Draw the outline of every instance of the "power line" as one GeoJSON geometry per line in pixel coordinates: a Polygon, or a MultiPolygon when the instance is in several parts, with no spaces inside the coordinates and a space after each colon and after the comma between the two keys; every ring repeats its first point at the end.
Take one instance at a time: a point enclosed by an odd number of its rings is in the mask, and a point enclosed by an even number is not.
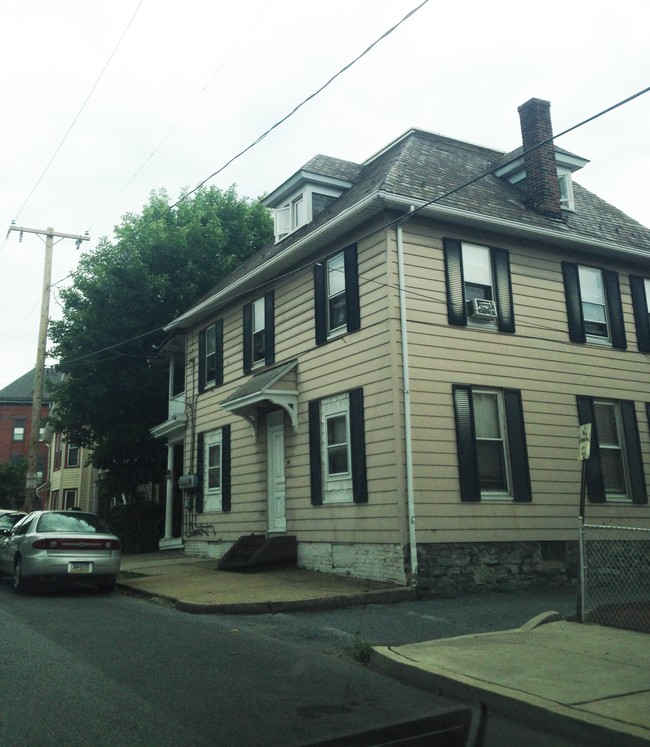
{"type": "Polygon", "coordinates": [[[48,171],[63,146],[102,78],[123,40],[141,7],[145,0],[140,0],[136,9],[126,26],[113,50],[78,112],[46,166],[26,198],[16,213],[16,221],[31,198],[48,171]]]}
{"type": "Polygon", "coordinates": [[[430,0],[424,0],[420,4],[407,13],[403,18],[383,33],[362,52],[338,71],[316,90],[305,98],[287,114],[275,123],[239,152],[233,156],[220,167],[200,182],[191,190],[186,193],[174,203],[166,208],[159,214],[141,226],[126,238],[132,238],[148,226],[154,223],[195,193],[209,181],[222,172],[229,166],[253,148],[263,140],[272,132],[289,119],[310,101],[318,95],[339,77],[365,56],[382,41],[389,36],[407,20],[427,4],[430,0]]]}
{"type": "Polygon", "coordinates": [[[156,154],[173,133],[196,103],[213,82],[218,75],[242,44],[274,1],[270,0],[258,15],[243,35],[226,56],[218,67],[191,102],[177,119],[148,157],[144,161],[118,193],[97,217],[91,222],[91,228],[103,217],[156,154]]]}

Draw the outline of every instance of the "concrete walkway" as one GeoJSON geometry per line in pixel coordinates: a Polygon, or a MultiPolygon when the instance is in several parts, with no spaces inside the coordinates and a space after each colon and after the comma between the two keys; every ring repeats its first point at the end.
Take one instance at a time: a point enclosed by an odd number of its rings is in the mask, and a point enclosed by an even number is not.
{"type": "MultiPolygon", "coordinates": [[[[375,646],[370,661],[371,668],[412,684],[463,701],[484,701],[489,709],[542,726],[552,713],[554,721],[565,719],[566,732],[589,743],[618,747],[650,744],[650,634],[562,620],[558,613],[547,612],[515,630],[442,639],[393,647],[375,646]]],[[[161,600],[182,611],[200,613],[245,614],[328,608],[360,604],[392,602],[415,598],[415,590],[344,577],[289,568],[252,573],[231,573],[217,570],[217,561],[185,556],[181,551],[123,557],[119,585],[132,593],[161,600]]]]}

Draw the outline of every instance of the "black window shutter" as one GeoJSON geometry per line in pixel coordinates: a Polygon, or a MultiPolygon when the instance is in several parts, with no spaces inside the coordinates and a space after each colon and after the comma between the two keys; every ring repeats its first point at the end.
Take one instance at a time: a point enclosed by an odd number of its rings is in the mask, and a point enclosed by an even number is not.
{"type": "Polygon", "coordinates": [[[624,432],[630,482],[633,504],[647,504],[648,500],[643,463],[635,406],[633,401],[622,401],[620,405],[624,432]]]}
{"type": "Polygon", "coordinates": [[[199,334],[198,377],[198,391],[203,392],[205,388],[205,368],[206,346],[206,331],[202,330],[199,334]]]}
{"type": "Polygon", "coordinates": [[[327,304],[326,281],[326,272],[325,261],[314,264],[314,303],[315,325],[315,339],[316,345],[323,345],[327,340],[327,304]]]}
{"type": "Polygon", "coordinates": [[[579,282],[578,266],[574,263],[562,262],[562,268],[564,281],[565,295],[567,310],[569,333],[571,342],[586,343],[586,337],[579,282]]]}
{"type": "Polygon", "coordinates": [[[321,447],[320,408],[320,400],[314,400],[309,402],[308,410],[309,432],[310,481],[311,491],[311,501],[312,505],[322,505],[323,501],[322,478],[321,447]]]}
{"type": "Polygon", "coordinates": [[[453,385],[454,408],[456,425],[456,434],[459,466],[460,492],[461,502],[480,502],[480,486],[475,441],[475,431],[471,387],[462,385],[453,385]]]}
{"type": "Polygon", "coordinates": [[[274,291],[272,290],[266,294],[264,299],[265,307],[265,365],[272,365],[275,361],[275,325],[274,302],[274,291]]]}
{"type": "Polygon", "coordinates": [[[248,374],[251,370],[252,366],[252,304],[249,303],[243,306],[243,370],[244,374],[248,374]]]}
{"type": "Polygon", "coordinates": [[[222,471],[221,479],[222,483],[222,509],[225,513],[231,510],[231,426],[228,424],[222,428],[221,455],[222,463],[221,467],[222,471]]]}
{"type": "Polygon", "coordinates": [[[447,292],[447,298],[448,320],[450,324],[463,326],[467,326],[467,321],[462,264],[462,250],[461,241],[454,239],[444,238],[443,243],[447,292]]]}
{"type": "Polygon", "coordinates": [[[363,388],[358,388],[349,391],[350,432],[352,465],[352,477],[353,497],[354,503],[368,503],[368,497],[364,417],[363,388]]]}
{"type": "Polygon", "coordinates": [[[509,258],[509,254],[506,250],[497,248],[491,248],[491,257],[495,288],[495,299],[497,307],[498,317],[498,329],[503,332],[515,333],[515,319],[509,258]]]}
{"type": "Polygon", "coordinates": [[[203,513],[203,497],[204,475],[204,433],[197,433],[197,467],[196,471],[198,483],[196,489],[195,505],[196,513],[203,513]]]}
{"type": "Polygon", "coordinates": [[[598,439],[592,398],[584,396],[577,396],[577,403],[580,425],[592,423],[591,436],[590,457],[586,462],[586,474],[589,502],[602,503],[606,502],[606,497],[601,465],[598,439]]]}
{"type": "Polygon", "coordinates": [[[223,367],[223,320],[219,319],[215,325],[215,340],[216,360],[215,383],[217,386],[221,386],[224,380],[223,367]]]}
{"type": "Polygon", "coordinates": [[[513,497],[516,502],[532,502],[532,495],[524,420],[521,393],[517,390],[504,390],[504,397],[509,449],[513,486],[513,497]]]}
{"type": "Polygon", "coordinates": [[[357,244],[347,247],[344,251],[345,285],[346,301],[347,323],[347,332],[359,330],[361,325],[360,316],[360,302],[358,272],[357,244]]]}
{"type": "Polygon", "coordinates": [[[618,273],[610,270],[603,270],[603,278],[611,332],[612,346],[619,349],[626,349],[627,346],[626,339],[618,273]]]}
{"type": "Polygon", "coordinates": [[[650,312],[646,295],[644,278],[636,276],[630,276],[630,285],[633,304],[634,315],[637,338],[637,342],[639,351],[650,352],[650,312]]]}

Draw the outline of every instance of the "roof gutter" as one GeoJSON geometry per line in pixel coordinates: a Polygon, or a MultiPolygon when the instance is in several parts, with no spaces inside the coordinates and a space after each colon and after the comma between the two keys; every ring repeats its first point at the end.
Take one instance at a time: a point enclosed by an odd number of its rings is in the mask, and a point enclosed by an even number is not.
{"type": "Polygon", "coordinates": [[[235,296],[247,290],[247,285],[258,276],[272,275],[275,269],[292,260],[293,257],[313,245],[318,245],[334,228],[346,226],[352,217],[368,208],[377,198],[377,193],[371,193],[362,200],[337,215],[331,220],[315,229],[307,235],[289,246],[284,250],[271,257],[246,275],[238,279],[175,319],[163,328],[166,332],[185,327],[187,323],[199,318],[213,308],[231,300],[235,296]]]}
{"type": "Polygon", "coordinates": [[[348,230],[354,226],[353,218],[362,216],[375,202],[379,202],[385,207],[403,212],[405,217],[412,211],[434,218],[524,237],[539,241],[549,240],[573,248],[599,250],[606,255],[614,255],[634,259],[648,259],[648,252],[581,236],[569,235],[560,228],[556,230],[524,225],[518,222],[501,219],[421,201],[416,201],[410,198],[397,196],[393,193],[378,190],[369,194],[364,198],[264,262],[249,273],[220,290],[172,321],[162,329],[166,332],[184,328],[187,324],[198,320],[220,305],[230,301],[235,297],[263,283],[284,265],[289,265],[297,255],[329,238],[329,234],[338,228],[348,230]]]}

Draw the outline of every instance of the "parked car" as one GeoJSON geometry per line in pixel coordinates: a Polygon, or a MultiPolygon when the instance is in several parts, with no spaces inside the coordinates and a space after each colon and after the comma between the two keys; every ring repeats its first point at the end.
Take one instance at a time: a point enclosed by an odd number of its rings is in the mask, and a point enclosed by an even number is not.
{"type": "Polygon", "coordinates": [[[4,510],[3,508],[0,512],[0,536],[5,536],[9,535],[14,525],[27,514],[24,512],[12,510],[4,510]]]}
{"type": "Polygon", "coordinates": [[[14,592],[23,592],[29,584],[38,581],[71,584],[88,581],[106,592],[114,589],[121,558],[121,543],[118,537],[111,533],[99,516],[78,510],[58,511],[33,511],[22,517],[5,537],[0,534],[0,574],[12,575],[14,592]]]}

